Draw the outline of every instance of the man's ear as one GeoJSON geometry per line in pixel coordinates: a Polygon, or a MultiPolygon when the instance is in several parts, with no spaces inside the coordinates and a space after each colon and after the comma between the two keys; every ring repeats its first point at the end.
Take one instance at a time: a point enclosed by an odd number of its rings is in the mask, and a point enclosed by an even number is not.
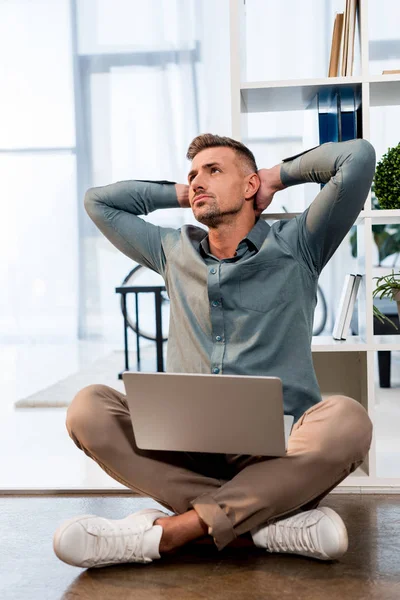
{"type": "Polygon", "coordinates": [[[252,173],[252,174],[248,176],[248,179],[245,190],[245,199],[247,200],[251,200],[256,195],[261,184],[260,179],[257,173],[252,173]]]}

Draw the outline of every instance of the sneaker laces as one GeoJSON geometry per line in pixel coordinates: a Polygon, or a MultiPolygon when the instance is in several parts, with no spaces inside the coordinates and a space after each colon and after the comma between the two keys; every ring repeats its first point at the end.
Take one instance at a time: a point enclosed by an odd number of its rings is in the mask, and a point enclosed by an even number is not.
{"type": "Polygon", "coordinates": [[[122,525],[108,521],[105,523],[96,523],[88,524],[86,528],[88,533],[95,537],[95,545],[93,551],[93,557],[92,563],[103,562],[111,563],[128,562],[134,557],[135,562],[147,562],[143,554],[143,539],[144,535],[147,530],[145,524],[140,525],[133,530],[129,525],[122,525]]]}
{"type": "Polygon", "coordinates": [[[283,519],[269,525],[267,529],[267,547],[270,552],[314,552],[317,550],[315,541],[312,534],[315,530],[315,526],[318,521],[315,516],[311,514],[307,511],[286,519],[283,519]]]}

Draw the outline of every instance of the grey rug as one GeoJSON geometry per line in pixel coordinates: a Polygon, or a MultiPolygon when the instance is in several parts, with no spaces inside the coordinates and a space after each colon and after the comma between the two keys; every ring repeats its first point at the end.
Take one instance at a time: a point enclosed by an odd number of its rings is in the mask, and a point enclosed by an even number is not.
{"type": "MultiPolygon", "coordinates": [[[[103,384],[111,387],[125,394],[124,384],[122,380],[118,379],[118,374],[125,369],[124,351],[116,351],[96,361],[89,367],[72,374],[56,383],[25,398],[19,400],[15,402],[15,408],[50,408],[55,407],[59,408],[68,407],[71,402],[78,391],[87,386],[93,384],[103,384]]],[[[156,371],[155,365],[154,352],[151,349],[144,349],[141,353],[141,371],[156,371]]],[[[129,364],[130,370],[136,370],[136,353],[133,352],[129,354],[129,364]]]]}

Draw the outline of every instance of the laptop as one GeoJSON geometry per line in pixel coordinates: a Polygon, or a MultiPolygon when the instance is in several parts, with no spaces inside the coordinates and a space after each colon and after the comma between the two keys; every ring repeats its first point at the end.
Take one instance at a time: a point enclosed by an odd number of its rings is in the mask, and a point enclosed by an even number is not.
{"type": "Polygon", "coordinates": [[[177,373],[151,373],[126,371],[122,375],[136,443],[139,449],[232,454],[262,455],[276,457],[285,456],[289,436],[293,425],[294,416],[284,415],[282,381],[277,377],[177,373]]]}

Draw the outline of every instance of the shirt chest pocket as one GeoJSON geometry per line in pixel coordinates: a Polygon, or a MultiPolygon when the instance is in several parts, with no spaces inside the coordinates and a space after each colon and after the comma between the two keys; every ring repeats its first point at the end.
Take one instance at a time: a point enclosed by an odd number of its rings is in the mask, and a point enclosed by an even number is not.
{"type": "Polygon", "coordinates": [[[243,308],[264,313],[269,311],[278,306],[288,302],[288,294],[291,287],[289,273],[289,269],[279,260],[256,265],[241,265],[239,275],[239,286],[238,303],[243,308]]]}

